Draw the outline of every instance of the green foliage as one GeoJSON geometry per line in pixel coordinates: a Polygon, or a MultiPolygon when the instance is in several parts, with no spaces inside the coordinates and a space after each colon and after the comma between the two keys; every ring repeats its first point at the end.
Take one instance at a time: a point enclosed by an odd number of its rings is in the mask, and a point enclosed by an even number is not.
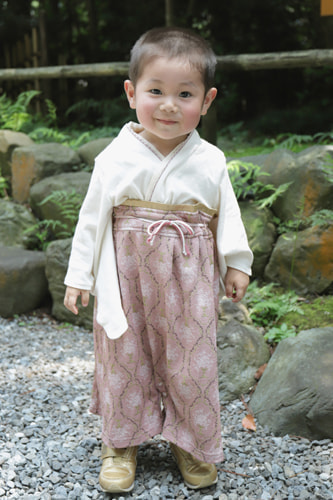
{"type": "Polygon", "coordinates": [[[208,39],[211,37],[211,31],[210,26],[212,22],[213,18],[212,14],[206,9],[204,9],[200,14],[200,18],[194,18],[193,22],[192,23],[192,29],[193,29],[199,32],[199,33],[203,38],[208,39]]]}
{"type": "Polygon", "coordinates": [[[310,297],[300,302],[300,306],[304,314],[300,315],[294,312],[290,312],[285,315],[283,319],[289,326],[294,326],[298,332],[305,329],[319,328],[324,327],[333,326],[333,296],[331,295],[324,295],[310,299],[310,297]]]}
{"type": "Polygon", "coordinates": [[[30,91],[22,92],[15,101],[13,101],[4,94],[0,97],[0,128],[8,129],[16,131],[21,131],[26,123],[31,122],[31,115],[28,109],[31,102],[40,92],[35,90],[30,91]]]}
{"type": "Polygon", "coordinates": [[[47,110],[47,117],[46,115],[47,121],[48,123],[55,124],[57,120],[57,112],[55,104],[49,99],[45,99],[45,103],[47,110]]]}
{"type": "Polygon", "coordinates": [[[286,323],[282,323],[281,325],[274,326],[268,330],[268,332],[263,337],[271,343],[278,343],[282,340],[290,337],[294,337],[297,335],[295,327],[291,326],[290,328],[286,323]]]}
{"type": "Polygon", "coordinates": [[[333,210],[326,209],[322,209],[322,210],[315,212],[308,218],[310,223],[310,227],[317,226],[327,226],[327,227],[333,224],[333,210]]]}
{"type": "Polygon", "coordinates": [[[45,115],[42,117],[31,112],[31,101],[41,94],[41,91],[31,90],[20,93],[15,101],[11,99],[4,93],[0,98],[0,128],[9,129],[15,131],[22,131],[27,133],[31,130],[34,130],[39,122],[42,122],[44,128],[48,126],[55,125],[57,117],[56,108],[54,104],[51,100],[47,99],[44,100],[46,111],[45,115]]]}
{"type": "Polygon", "coordinates": [[[310,135],[286,133],[280,134],[274,139],[266,139],[264,142],[264,146],[270,145],[276,147],[288,149],[294,151],[294,150],[299,150],[299,146],[320,144],[321,145],[329,144],[333,142],[333,131],[329,132],[321,132],[310,135]]]}
{"type": "Polygon", "coordinates": [[[50,243],[56,239],[55,234],[58,228],[64,229],[64,224],[57,220],[41,220],[29,228],[24,231],[27,237],[26,247],[29,249],[36,250],[45,251],[50,243]]]}
{"type": "Polygon", "coordinates": [[[8,189],[7,180],[1,174],[1,169],[0,172],[0,198],[4,198],[7,197],[7,187],[8,189]]]}
{"type": "Polygon", "coordinates": [[[57,129],[44,126],[35,129],[29,134],[30,138],[37,143],[54,142],[60,143],[75,150],[87,142],[100,138],[110,137],[114,137],[119,133],[119,128],[113,127],[103,127],[92,130],[88,130],[83,132],[67,128],[61,131],[57,129]]]}
{"type": "MultiPolygon", "coordinates": [[[[326,175],[327,179],[327,180],[329,183],[333,183],[333,157],[329,154],[326,155],[327,161],[326,159],[327,163],[323,165],[323,169],[326,175]]],[[[332,137],[332,141],[333,143],[333,139],[332,137]]]]}
{"type": "Polygon", "coordinates": [[[69,238],[73,236],[78,217],[79,212],[83,199],[83,195],[73,190],[70,192],[57,190],[42,200],[38,205],[42,205],[51,202],[57,207],[59,214],[59,219],[56,220],[50,219],[41,220],[26,230],[25,233],[28,238],[28,242],[27,247],[44,251],[45,251],[50,242],[56,239],[62,239],[69,238]]]}
{"type": "Polygon", "coordinates": [[[261,208],[268,206],[270,207],[276,200],[280,196],[287,190],[291,183],[286,183],[281,185],[277,188],[271,184],[265,184],[258,179],[259,175],[269,175],[269,174],[261,171],[260,166],[239,160],[233,160],[228,163],[228,170],[232,185],[238,200],[249,198],[254,198],[257,205],[261,208]]]}
{"type": "Polygon", "coordinates": [[[311,215],[306,218],[298,218],[291,220],[286,221],[282,221],[277,216],[273,217],[273,221],[277,228],[278,234],[283,234],[293,232],[297,232],[304,229],[316,226],[321,226],[328,227],[333,224],[333,211],[329,209],[323,209],[315,212],[311,215]]]}
{"type": "Polygon", "coordinates": [[[70,136],[65,133],[60,131],[56,129],[45,126],[39,126],[29,133],[29,137],[34,141],[38,143],[55,142],[66,144],[70,140],[70,136]]]}
{"type": "Polygon", "coordinates": [[[135,113],[130,109],[125,95],[120,95],[122,96],[112,99],[95,100],[91,98],[83,99],[70,106],[66,112],[66,116],[78,123],[79,123],[81,128],[83,123],[89,127],[93,122],[95,127],[105,127],[111,124],[121,127],[127,121],[134,119],[135,113]]]}
{"type": "Polygon", "coordinates": [[[256,326],[263,327],[266,331],[265,338],[275,343],[289,336],[294,336],[296,333],[294,328],[286,325],[278,324],[287,313],[294,312],[302,316],[303,312],[299,304],[299,299],[295,292],[291,291],[282,294],[277,288],[277,284],[271,283],[260,288],[256,280],[249,285],[245,299],[251,319],[256,326]]]}

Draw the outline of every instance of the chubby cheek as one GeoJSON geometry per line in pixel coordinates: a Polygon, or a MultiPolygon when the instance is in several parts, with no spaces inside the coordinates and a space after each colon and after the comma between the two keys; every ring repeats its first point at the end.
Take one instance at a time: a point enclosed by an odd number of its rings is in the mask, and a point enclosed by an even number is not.
{"type": "Polygon", "coordinates": [[[137,101],[136,106],[136,114],[138,119],[140,123],[144,126],[145,123],[149,123],[151,120],[153,116],[155,109],[155,104],[153,103],[148,99],[141,99],[137,101]]]}
{"type": "Polygon", "coordinates": [[[185,110],[184,110],[183,114],[184,126],[189,129],[193,129],[196,128],[200,121],[201,115],[201,108],[197,107],[199,108],[192,108],[185,110]]]}

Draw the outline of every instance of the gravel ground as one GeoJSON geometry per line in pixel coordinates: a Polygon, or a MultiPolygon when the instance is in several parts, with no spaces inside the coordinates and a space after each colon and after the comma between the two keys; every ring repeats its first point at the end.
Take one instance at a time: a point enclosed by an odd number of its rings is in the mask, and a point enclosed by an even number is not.
{"type": "Polygon", "coordinates": [[[0,498],[15,499],[70,500],[107,499],[116,498],[120,500],[133,498],[148,500],[170,499],[215,500],[261,499],[333,499],[333,444],[331,440],[311,441],[295,436],[275,437],[259,425],[256,432],[246,430],[241,426],[246,410],[242,401],[237,400],[222,406],[221,413],[226,461],[219,465],[219,479],[216,486],[198,491],[186,489],[171,455],[166,441],[158,437],[139,447],[136,485],[131,493],[123,496],[103,494],[97,482],[100,465],[100,418],[88,413],[94,365],[92,335],[84,329],[58,323],[42,311],[34,315],[25,315],[9,320],[0,318],[1,359],[0,364],[0,498]]]}

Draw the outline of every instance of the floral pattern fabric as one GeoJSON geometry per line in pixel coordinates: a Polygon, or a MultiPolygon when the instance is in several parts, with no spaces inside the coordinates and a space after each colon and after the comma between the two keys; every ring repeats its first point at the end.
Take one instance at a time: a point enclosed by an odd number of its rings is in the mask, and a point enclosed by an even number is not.
{"type": "Polygon", "coordinates": [[[218,386],[216,337],[219,283],[219,273],[213,236],[208,226],[211,217],[203,212],[169,211],[139,207],[119,206],[114,209],[113,220],[113,233],[122,303],[129,326],[124,335],[117,339],[109,339],[103,329],[94,318],[95,368],[91,412],[102,416],[102,440],[106,445],[119,448],[138,445],[155,435],[159,434],[192,454],[200,460],[211,463],[223,460],[218,386]],[[184,221],[192,227],[191,233],[183,225],[183,238],[175,226],[162,224],[160,230],[149,240],[148,228],[152,222],[161,220],[172,221],[184,221]],[[184,256],[184,240],[189,254],[184,256]]]}

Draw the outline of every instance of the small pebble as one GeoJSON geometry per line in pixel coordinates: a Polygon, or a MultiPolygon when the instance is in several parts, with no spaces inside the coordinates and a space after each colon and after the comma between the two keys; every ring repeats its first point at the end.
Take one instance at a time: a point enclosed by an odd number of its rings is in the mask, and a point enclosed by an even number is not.
{"type": "MultiPolygon", "coordinates": [[[[101,490],[97,480],[100,468],[101,423],[98,417],[89,413],[94,368],[93,341],[91,333],[77,326],[60,324],[46,314],[25,315],[12,319],[0,318],[1,357],[0,362],[0,498],[14,500],[106,500],[107,496],[101,490]]],[[[225,461],[217,466],[219,473],[217,485],[196,491],[185,486],[166,441],[158,436],[141,445],[138,451],[138,465],[134,489],[126,495],[109,496],[118,500],[271,500],[310,500],[314,499],[333,500],[333,442],[328,439],[311,442],[301,437],[275,436],[257,423],[257,432],[246,431],[241,424],[245,411],[243,401],[237,400],[224,404],[221,416],[225,461]]]]}

